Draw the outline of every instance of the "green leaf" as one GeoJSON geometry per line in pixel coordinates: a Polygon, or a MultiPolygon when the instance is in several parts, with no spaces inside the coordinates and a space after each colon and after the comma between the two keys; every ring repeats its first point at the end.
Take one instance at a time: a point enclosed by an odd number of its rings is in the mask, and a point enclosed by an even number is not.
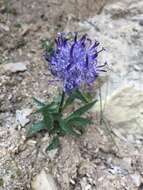
{"type": "Polygon", "coordinates": [[[54,121],[53,117],[48,111],[44,111],[43,114],[43,118],[45,125],[49,132],[51,131],[53,127],[53,123],[54,121]]]}
{"type": "Polygon", "coordinates": [[[60,121],[60,126],[63,131],[67,134],[72,135],[78,137],[82,134],[77,133],[71,126],[70,126],[63,120],[60,121]]]}
{"type": "Polygon", "coordinates": [[[87,104],[83,106],[75,111],[69,116],[68,117],[67,119],[71,119],[71,118],[79,116],[83,114],[89,110],[97,101],[98,100],[94,100],[94,101],[87,104]]]}
{"type": "Polygon", "coordinates": [[[45,106],[45,104],[34,97],[33,98],[34,102],[38,105],[37,106],[41,107],[45,106]]]}
{"type": "Polygon", "coordinates": [[[68,105],[72,104],[75,99],[79,99],[84,103],[88,103],[88,102],[87,98],[83,95],[84,94],[79,91],[80,90],[75,90],[75,91],[71,93],[67,99],[63,108],[64,110],[68,105]]]}
{"type": "Polygon", "coordinates": [[[66,125],[66,126],[70,127],[71,130],[71,127],[73,131],[73,127],[74,128],[79,131],[80,134],[82,135],[85,131],[84,127],[87,125],[91,124],[92,123],[90,119],[79,117],[74,117],[70,119],[65,120],[67,119],[64,120],[64,121],[66,125]]]}
{"type": "Polygon", "coordinates": [[[53,149],[56,149],[60,144],[59,138],[60,137],[57,136],[53,137],[53,138],[51,142],[47,148],[46,150],[49,151],[53,149]]]}
{"type": "Polygon", "coordinates": [[[45,129],[45,125],[43,121],[39,121],[41,122],[38,122],[32,125],[32,126],[28,131],[27,136],[30,137],[37,133],[38,132],[44,129],[45,129]]]}
{"type": "Polygon", "coordinates": [[[60,94],[58,97],[57,95],[56,99],[55,97],[51,103],[45,104],[34,98],[34,102],[35,100],[36,102],[40,107],[40,108],[36,110],[33,114],[39,113],[43,113],[43,112],[47,111],[51,113],[58,113],[59,109],[60,101],[61,103],[61,98],[62,98],[60,94]]]}
{"type": "Polygon", "coordinates": [[[71,126],[73,125],[80,126],[84,126],[88,125],[92,123],[90,119],[79,117],[74,117],[72,118],[68,120],[67,119],[67,124],[71,126]]]}
{"type": "Polygon", "coordinates": [[[52,115],[55,121],[60,121],[61,117],[62,117],[62,113],[52,113],[52,115]]]}
{"type": "Polygon", "coordinates": [[[51,102],[53,103],[48,104],[37,110],[32,114],[38,113],[42,113],[46,111],[50,112],[51,113],[57,113],[58,109],[58,106],[54,103],[56,102],[51,102]]]}
{"type": "MultiPolygon", "coordinates": [[[[93,97],[91,93],[92,92],[83,92],[84,97],[88,100],[88,102],[92,101],[93,97]]],[[[95,98],[95,93],[94,96],[95,98]]]]}
{"type": "Polygon", "coordinates": [[[77,90],[76,93],[76,98],[79,99],[84,103],[88,103],[88,100],[84,94],[85,93],[80,92],[82,91],[77,90]]]}

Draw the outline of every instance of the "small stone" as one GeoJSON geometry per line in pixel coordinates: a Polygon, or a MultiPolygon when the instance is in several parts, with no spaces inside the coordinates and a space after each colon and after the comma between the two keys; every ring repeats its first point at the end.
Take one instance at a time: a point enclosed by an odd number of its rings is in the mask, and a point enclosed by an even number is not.
{"type": "Polygon", "coordinates": [[[117,174],[122,174],[123,172],[122,168],[121,168],[118,166],[111,166],[110,170],[109,168],[108,171],[114,175],[117,174]]]}
{"type": "Polygon", "coordinates": [[[27,144],[31,146],[36,145],[37,142],[35,140],[31,140],[31,139],[27,141],[27,144]]]}
{"type": "Polygon", "coordinates": [[[33,179],[32,184],[32,189],[35,190],[57,190],[57,187],[53,178],[50,174],[47,174],[43,169],[40,174],[39,174],[33,179]]]}
{"type": "Polygon", "coordinates": [[[134,65],[133,67],[135,71],[140,71],[141,68],[137,65],[134,65]]]}
{"type": "Polygon", "coordinates": [[[28,108],[21,110],[17,110],[16,113],[16,120],[18,123],[19,124],[23,127],[28,123],[31,121],[26,117],[28,116],[32,113],[32,109],[29,109],[28,108]]]}
{"type": "Polygon", "coordinates": [[[9,32],[10,29],[9,28],[7,25],[1,23],[0,26],[0,32],[9,32]]]}
{"type": "Polygon", "coordinates": [[[1,65],[0,68],[1,71],[1,67],[4,72],[8,71],[12,73],[21,72],[23,72],[27,70],[26,64],[27,65],[30,63],[27,61],[23,62],[11,63],[1,65]]]}
{"type": "Polygon", "coordinates": [[[137,173],[133,174],[132,173],[131,177],[134,183],[137,187],[139,187],[141,182],[141,176],[137,173]]]}
{"type": "Polygon", "coordinates": [[[30,29],[33,27],[30,25],[24,25],[23,24],[22,29],[21,35],[23,36],[27,35],[30,31],[30,29]]]}
{"type": "Polygon", "coordinates": [[[143,26],[143,20],[140,20],[139,23],[140,26],[143,26]]]}
{"type": "Polygon", "coordinates": [[[54,149],[48,152],[48,154],[49,157],[52,161],[54,159],[58,151],[58,149],[54,149]]]}
{"type": "Polygon", "coordinates": [[[73,185],[75,185],[75,181],[72,179],[70,179],[70,183],[73,185]]]}

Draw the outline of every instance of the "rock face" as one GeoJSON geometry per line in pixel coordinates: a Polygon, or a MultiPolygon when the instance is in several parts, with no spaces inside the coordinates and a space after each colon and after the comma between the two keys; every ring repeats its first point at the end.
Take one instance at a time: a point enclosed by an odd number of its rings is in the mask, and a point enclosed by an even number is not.
{"type": "Polygon", "coordinates": [[[102,9],[104,7],[105,3],[109,1],[110,0],[99,0],[101,1],[95,0],[89,0],[91,1],[85,0],[73,0],[69,1],[63,0],[62,3],[63,1],[63,5],[62,7],[68,15],[71,14],[75,19],[77,18],[84,19],[88,17],[90,17],[94,15],[96,14],[94,13],[99,13],[102,9]]]}
{"type": "Polygon", "coordinates": [[[143,17],[143,1],[135,1],[126,0],[118,2],[116,1],[112,3],[105,6],[101,14],[82,23],[80,23],[80,28],[88,29],[88,33],[94,38],[97,38],[103,45],[107,50],[103,57],[101,57],[101,61],[107,60],[109,64],[109,70],[110,70],[108,78],[103,86],[103,92],[104,98],[108,96],[109,100],[107,100],[105,107],[105,115],[113,126],[115,133],[123,139],[128,141],[131,143],[135,143],[139,137],[143,132],[143,114],[143,71],[143,53],[142,49],[143,43],[143,29],[142,25],[143,17]]]}
{"type": "Polygon", "coordinates": [[[143,91],[138,90],[132,87],[127,86],[117,91],[113,94],[107,102],[104,114],[107,119],[108,117],[108,119],[112,125],[112,129],[114,133],[121,141],[119,147],[123,150],[120,150],[129,156],[131,153],[131,155],[135,154],[135,148],[137,145],[141,153],[143,151],[142,147],[143,121],[143,91]],[[126,146],[126,152],[125,149],[124,149],[126,146]]]}
{"type": "Polygon", "coordinates": [[[133,1],[127,0],[129,1],[124,1],[116,2],[109,4],[104,7],[103,12],[99,15],[97,15],[93,18],[87,20],[79,24],[79,28],[87,31],[91,37],[96,38],[100,41],[103,46],[107,49],[105,54],[101,59],[101,61],[108,61],[109,65],[109,70],[110,70],[109,74],[108,89],[108,94],[109,96],[112,92],[125,84],[132,84],[139,88],[143,88],[143,52],[142,48],[143,44],[143,28],[142,24],[143,18],[143,1],[133,1]]]}
{"type": "Polygon", "coordinates": [[[110,99],[107,103],[105,111],[106,113],[106,117],[113,121],[111,122],[115,125],[120,128],[120,127],[124,126],[124,130],[126,128],[125,124],[129,124],[128,128],[132,128],[133,125],[135,128],[134,129],[135,131],[141,133],[139,132],[143,131],[143,91],[137,90],[135,88],[131,87],[125,87],[117,91],[110,97],[110,99]],[[137,123],[139,123],[140,124],[140,128],[138,125],[137,123]],[[136,124],[136,128],[134,122],[137,122],[136,124]],[[106,108],[108,107],[109,109],[106,108]],[[111,111],[112,109],[112,113],[111,111]],[[138,119],[138,122],[137,121],[138,119]]]}

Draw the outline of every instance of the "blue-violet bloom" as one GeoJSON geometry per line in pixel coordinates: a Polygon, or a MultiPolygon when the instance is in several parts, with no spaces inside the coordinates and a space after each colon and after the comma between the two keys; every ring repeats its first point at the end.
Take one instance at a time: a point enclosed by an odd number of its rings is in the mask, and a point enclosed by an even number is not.
{"type": "Polygon", "coordinates": [[[78,39],[77,33],[73,33],[71,38],[67,37],[70,35],[63,33],[59,33],[56,40],[56,44],[51,54],[49,55],[46,51],[45,58],[49,63],[51,73],[58,79],[64,82],[63,83],[64,92],[68,93],[74,90],[74,89],[78,89],[83,85],[87,85],[91,86],[96,79],[100,71],[104,71],[106,70],[102,69],[106,64],[105,62],[103,65],[99,65],[98,62],[97,58],[99,53],[105,49],[103,48],[98,51],[97,48],[99,46],[99,42],[95,41],[94,43],[89,39],[87,34],[83,35],[82,37],[78,39]]]}

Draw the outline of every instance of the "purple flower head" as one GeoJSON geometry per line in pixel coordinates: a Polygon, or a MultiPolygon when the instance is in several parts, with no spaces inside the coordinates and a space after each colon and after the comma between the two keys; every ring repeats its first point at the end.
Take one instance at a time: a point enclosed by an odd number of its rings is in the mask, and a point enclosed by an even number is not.
{"type": "Polygon", "coordinates": [[[88,85],[92,85],[93,83],[96,79],[100,71],[106,71],[101,68],[107,64],[99,65],[97,59],[98,55],[103,49],[99,51],[97,51],[97,47],[99,46],[99,42],[95,41],[94,43],[88,38],[87,34],[83,35],[82,37],[78,39],[77,33],[72,34],[72,38],[69,38],[69,34],[61,33],[57,36],[55,48],[50,55],[49,57],[47,53],[46,53],[45,57],[49,64],[51,72],[54,76],[63,81],[64,91],[68,93],[75,89],[79,88],[84,84],[88,85]]]}

